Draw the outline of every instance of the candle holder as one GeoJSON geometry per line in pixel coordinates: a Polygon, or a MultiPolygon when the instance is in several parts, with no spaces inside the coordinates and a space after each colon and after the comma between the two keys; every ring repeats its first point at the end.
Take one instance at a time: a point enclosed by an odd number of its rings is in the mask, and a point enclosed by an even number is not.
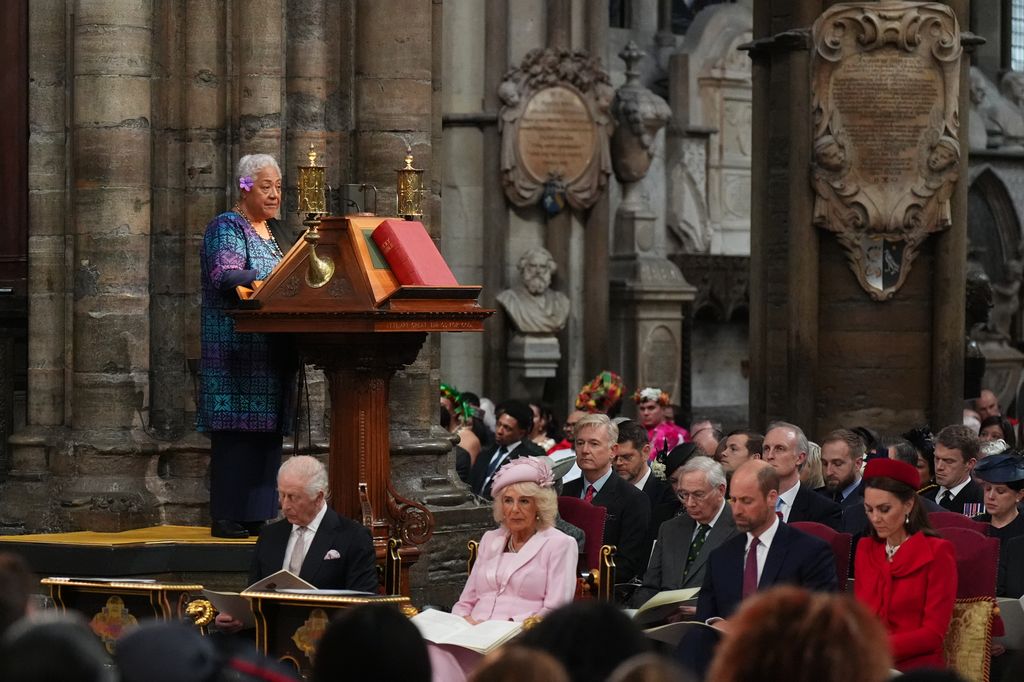
{"type": "Polygon", "coordinates": [[[424,170],[413,167],[413,158],[411,147],[407,147],[405,159],[405,168],[396,169],[397,176],[397,214],[407,220],[418,220],[423,216],[422,206],[422,175],[424,170]]]}
{"type": "Polygon", "coordinates": [[[316,247],[320,237],[318,230],[322,217],[327,214],[326,201],[325,167],[317,164],[317,155],[311,143],[308,155],[309,165],[298,167],[299,174],[298,183],[298,213],[306,215],[302,224],[308,228],[303,238],[308,246],[309,256],[305,281],[311,288],[319,288],[327,284],[333,276],[336,267],[330,258],[317,256],[316,247]]]}

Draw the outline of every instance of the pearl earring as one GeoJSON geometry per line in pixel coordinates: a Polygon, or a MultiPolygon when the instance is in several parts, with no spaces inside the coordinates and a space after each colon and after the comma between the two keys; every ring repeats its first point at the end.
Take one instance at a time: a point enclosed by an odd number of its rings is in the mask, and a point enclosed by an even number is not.
{"type": "Polygon", "coordinates": [[[905,525],[909,525],[909,515],[908,513],[905,517],[905,525]]]}

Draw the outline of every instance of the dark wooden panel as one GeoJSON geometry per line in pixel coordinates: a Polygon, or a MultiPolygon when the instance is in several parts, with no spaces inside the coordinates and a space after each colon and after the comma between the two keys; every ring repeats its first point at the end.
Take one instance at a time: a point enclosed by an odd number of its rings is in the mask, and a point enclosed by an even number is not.
{"type": "Polygon", "coordinates": [[[0,186],[4,188],[4,201],[0,202],[0,287],[14,286],[16,295],[24,296],[27,270],[28,200],[28,69],[27,0],[10,0],[0,4],[0,64],[5,65],[0,71],[0,133],[0,186]]]}

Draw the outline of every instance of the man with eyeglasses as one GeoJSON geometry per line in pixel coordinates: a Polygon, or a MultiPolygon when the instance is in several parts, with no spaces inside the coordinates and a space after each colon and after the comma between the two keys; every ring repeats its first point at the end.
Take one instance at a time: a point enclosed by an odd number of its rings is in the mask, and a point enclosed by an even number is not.
{"type": "Polygon", "coordinates": [[[618,450],[612,461],[616,473],[627,482],[631,483],[648,496],[651,506],[651,519],[648,530],[648,540],[653,542],[662,523],[675,516],[680,507],[677,497],[667,482],[653,473],[648,461],[650,457],[651,446],[648,440],[647,429],[633,420],[623,419],[618,421],[619,432],[618,439],[618,450]]]}
{"type": "MultiPolygon", "coordinates": [[[[686,453],[674,451],[665,462],[668,478],[686,513],[667,521],[661,525],[641,587],[634,595],[632,604],[637,608],[660,591],[700,587],[706,571],[708,557],[713,550],[737,534],[731,510],[725,499],[726,479],[722,466],[709,457],[697,456],[686,460],[686,453]]],[[[695,614],[695,607],[682,607],[669,617],[669,621],[690,618],[695,614]]]]}

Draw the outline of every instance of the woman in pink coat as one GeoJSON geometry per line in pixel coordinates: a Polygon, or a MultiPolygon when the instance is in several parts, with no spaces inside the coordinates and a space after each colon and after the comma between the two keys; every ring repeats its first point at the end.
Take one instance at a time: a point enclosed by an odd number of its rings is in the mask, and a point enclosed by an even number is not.
{"type": "MultiPolygon", "coordinates": [[[[510,620],[520,622],[532,616],[541,616],[572,600],[575,591],[577,563],[579,555],[576,540],[553,527],[557,509],[552,473],[545,458],[524,456],[506,463],[493,477],[494,519],[500,524],[499,528],[486,532],[480,541],[477,559],[459,601],[452,607],[452,613],[464,617],[470,624],[488,620],[510,620]]],[[[468,650],[444,645],[430,645],[435,680],[462,680],[453,664],[466,674],[480,661],[480,656],[468,650]]]]}

